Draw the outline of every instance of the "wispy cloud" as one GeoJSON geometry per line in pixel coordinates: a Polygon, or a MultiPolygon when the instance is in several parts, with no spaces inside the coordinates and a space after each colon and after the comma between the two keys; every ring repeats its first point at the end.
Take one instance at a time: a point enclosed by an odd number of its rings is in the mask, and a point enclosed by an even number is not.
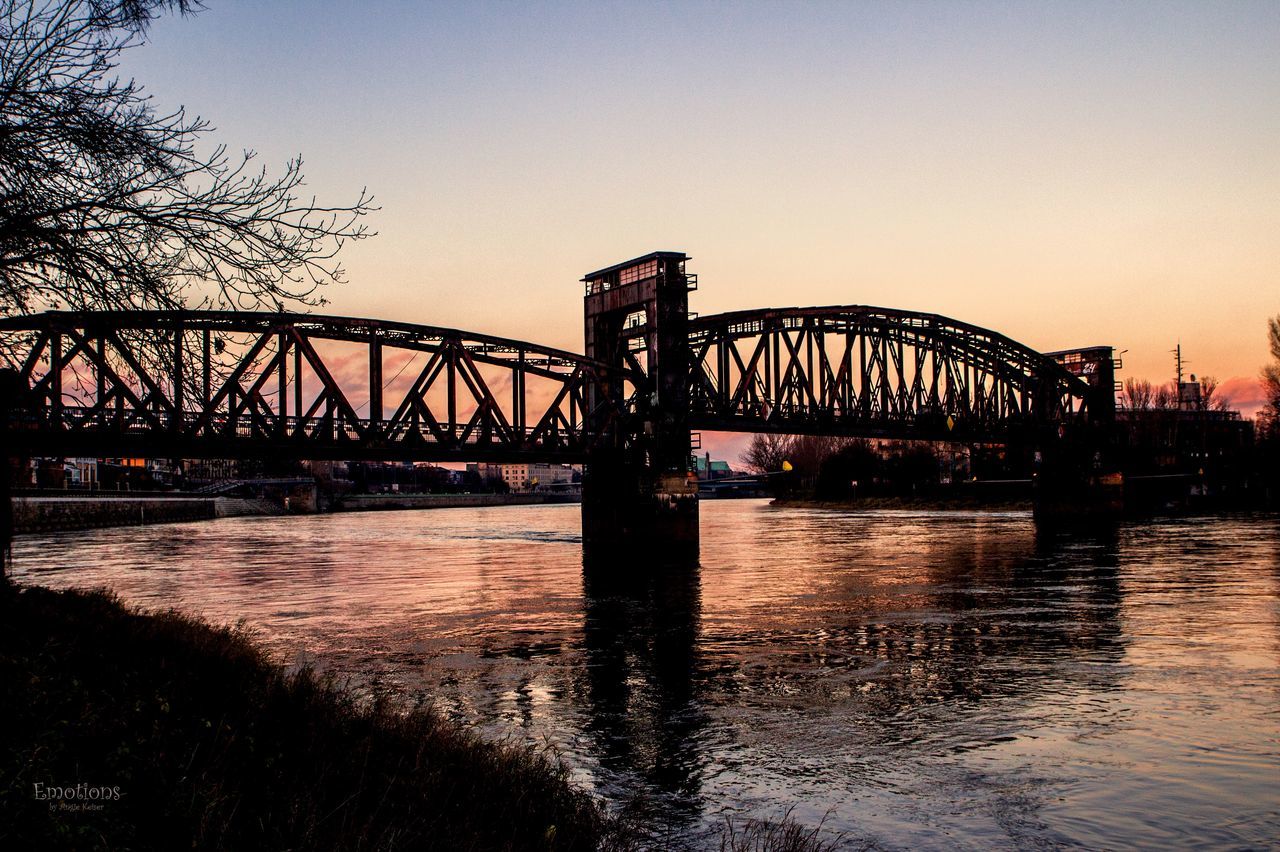
{"type": "Polygon", "coordinates": [[[1217,394],[1229,400],[1231,409],[1239,410],[1244,417],[1254,417],[1266,402],[1261,382],[1256,378],[1236,376],[1223,381],[1217,390],[1217,394]]]}

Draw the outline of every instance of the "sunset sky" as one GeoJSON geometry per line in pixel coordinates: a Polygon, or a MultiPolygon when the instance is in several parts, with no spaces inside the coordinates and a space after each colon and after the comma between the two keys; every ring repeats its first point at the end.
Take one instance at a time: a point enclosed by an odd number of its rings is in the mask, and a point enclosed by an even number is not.
{"type": "Polygon", "coordinates": [[[209,10],[193,18],[164,18],[124,63],[164,107],[181,105],[214,121],[219,142],[258,150],[269,164],[303,153],[311,187],[324,201],[350,201],[367,185],[382,208],[371,223],[381,234],[346,252],[350,285],[330,290],[331,311],[467,328],[581,350],[581,274],[654,249],[686,251],[702,282],[691,307],[702,314],[759,306],[859,303],[933,311],[989,327],[1042,350],[1108,343],[1125,351],[1123,377],[1171,379],[1173,346],[1180,340],[1192,371],[1226,380],[1244,408],[1266,353],[1265,318],[1280,309],[1280,3],[479,4],[208,1],[209,10]]]}

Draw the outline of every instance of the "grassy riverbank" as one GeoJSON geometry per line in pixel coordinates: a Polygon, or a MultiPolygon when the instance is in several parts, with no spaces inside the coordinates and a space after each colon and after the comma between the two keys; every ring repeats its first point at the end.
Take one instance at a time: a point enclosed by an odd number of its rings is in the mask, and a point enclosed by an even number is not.
{"type": "MultiPolygon", "coordinates": [[[[662,834],[607,817],[596,800],[570,785],[560,765],[530,750],[487,742],[428,711],[405,712],[386,703],[360,704],[307,671],[286,676],[239,630],[214,627],[174,612],[140,613],[125,608],[109,593],[0,588],[0,849],[526,850],[635,849],[663,847],[662,834]]],[[[752,820],[726,824],[719,836],[706,839],[713,848],[759,852],[812,852],[832,848],[819,829],[805,829],[786,817],[777,823],[752,820]]]]}
{"type": "Polygon", "coordinates": [[[286,677],[239,631],[214,628],[172,612],[146,616],[128,611],[108,594],[30,590],[0,593],[0,779],[0,849],[180,849],[594,849],[622,842],[596,802],[568,784],[563,771],[542,756],[526,750],[490,744],[428,712],[400,713],[385,705],[361,706],[307,672],[286,677]],[[44,790],[84,786],[72,801],[37,798],[36,783],[44,790]]]}

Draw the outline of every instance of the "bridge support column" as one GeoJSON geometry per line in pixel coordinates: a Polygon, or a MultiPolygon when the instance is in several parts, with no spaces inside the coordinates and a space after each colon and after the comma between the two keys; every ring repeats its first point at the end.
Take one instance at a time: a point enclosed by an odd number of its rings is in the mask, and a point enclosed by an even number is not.
{"type": "MultiPolygon", "coordinates": [[[[1044,426],[1036,441],[1034,507],[1037,517],[1048,519],[1066,519],[1118,514],[1125,509],[1124,481],[1116,453],[1116,394],[1114,349],[1101,346],[1050,353],[1061,365],[1089,385],[1089,393],[1084,399],[1083,416],[1044,426]]],[[[1048,410],[1048,401],[1042,403],[1042,410],[1048,410]]]]}
{"type": "Polygon", "coordinates": [[[642,557],[649,553],[696,555],[699,547],[699,518],[697,490],[681,477],[660,477],[655,480],[647,475],[637,476],[635,471],[604,463],[598,458],[589,465],[583,481],[582,523],[584,551],[589,560],[598,565],[611,562],[610,556],[625,552],[628,557],[642,557]]]}
{"type": "Polygon", "coordinates": [[[1099,444],[1085,440],[1071,440],[1067,446],[1043,443],[1043,449],[1037,452],[1037,468],[1034,481],[1033,508],[1038,519],[1061,519],[1086,518],[1121,514],[1125,507],[1123,474],[1101,463],[1102,453],[1098,450],[1099,444]]]}
{"type": "MultiPolygon", "coordinates": [[[[698,548],[698,499],[696,478],[692,475],[689,415],[688,295],[696,279],[685,271],[686,254],[673,252],[657,252],[586,275],[585,313],[585,355],[618,369],[644,375],[633,388],[617,378],[602,392],[612,395],[615,409],[628,412],[621,422],[590,424],[598,439],[588,458],[583,480],[583,528],[585,549],[595,552],[660,544],[698,548]]],[[[588,399],[588,413],[605,410],[594,397],[588,399]]]]}

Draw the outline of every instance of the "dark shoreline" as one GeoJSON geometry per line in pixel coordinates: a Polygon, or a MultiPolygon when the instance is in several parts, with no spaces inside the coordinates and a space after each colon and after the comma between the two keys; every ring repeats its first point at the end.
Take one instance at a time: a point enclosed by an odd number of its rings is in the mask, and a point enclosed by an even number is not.
{"type": "MultiPolygon", "coordinates": [[[[174,611],[143,612],[126,607],[110,591],[61,591],[1,584],[0,594],[0,785],[0,849],[108,849],[509,850],[624,850],[668,847],[662,827],[643,824],[645,808],[624,819],[608,815],[601,800],[569,783],[567,770],[551,754],[508,743],[491,742],[423,707],[408,708],[386,697],[362,700],[308,669],[287,673],[258,648],[245,627],[216,627],[174,611]]],[[[705,843],[720,850],[823,852],[840,843],[783,815],[780,820],[730,820],[705,843]]]]}
{"type": "Polygon", "coordinates": [[[849,511],[868,510],[972,511],[1008,512],[1013,511],[1032,511],[1034,505],[1030,499],[993,500],[976,498],[878,497],[863,497],[849,500],[824,500],[809,498],[779,498],[770,502],[773,506],[791,508],[806,508],[849,511]]]}
{"type": "MultiPolygon", "coordinates": [[[[1019,499],[899,497],[863,497],[846,500],[824,500],[813,498],[775,498],[769,505],[781,508],[801,508],[848,512],[889,510],[906,511],[1029,512],[1037,511],[1032,499],[1019,499]]],[[[1273,503],[1208,497],[1180,502],[1138,502],[1091,512],[1087,504],[1078,512],[1058,511],[1050,516],[1063,520],[1108,518],[1145,519],[1168,516],[1249,512],[1274,512],[1278,507],[1273,503]]]]}
{"type": "MultiPolygon", "coordinates": [[[[164,523],[194,522],[229,517],[318,513],[314,511],[290,511],[282,504],[267,499],[156,492],[88,494],[71,492],[66,494],[15,494],[11,499],[15,530],[18,535],[164,523]]],[[[324,506],[321,512],[405,511],[502,506],[578,503],[581,498],[571,495],[533,493],[529,494],[415,494],[353,495],[324,506]]]]}
{"type": "Polygon", "coordinates": [[[405,711],[381,701],[361,703],[309,671],[286,675],[266,658],[242,628],[216,628],[172,611],[148,614],[129,611],[108,593],[23,588],[0,591],[0,675],[5,685],[0,705],[3,730],[0,847],[12,849],[145,848],[249,849],[593,849],[626,846],[617,825],[591,796],[570,786],[565,770],[547,755],[505,744],[490,743],[425,709],[405,711]],[[51,787],[72,791],[58,800],[47,798],[51,787]]]}

